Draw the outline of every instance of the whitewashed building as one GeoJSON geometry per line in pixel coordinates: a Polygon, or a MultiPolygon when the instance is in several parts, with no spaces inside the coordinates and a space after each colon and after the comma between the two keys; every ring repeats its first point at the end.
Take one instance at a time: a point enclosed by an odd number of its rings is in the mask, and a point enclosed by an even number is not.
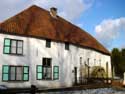
{"type": "Polygon", "coordinates": [[[41,8],[37,6],[31,6],[31,7],[16,15],[6,20],[0,24],[0,85],[4,85],[8,87],[30,87],[31,85],[35,85],[38,87],[63,87],[72,86],[75,82],[77,80],[80,78],[80,66],[86,66],[86,63],[90,68],[93,66],[102,66],[108,73],[108,77],[111,77],[111,64],[110,55],[109,51],[102,46],[98,41],[89,34],[83,30],[67,21],[61,17],[57,16],[57,10],[56,8],[52,8],[51,7],[50,12],[41,8]]]}

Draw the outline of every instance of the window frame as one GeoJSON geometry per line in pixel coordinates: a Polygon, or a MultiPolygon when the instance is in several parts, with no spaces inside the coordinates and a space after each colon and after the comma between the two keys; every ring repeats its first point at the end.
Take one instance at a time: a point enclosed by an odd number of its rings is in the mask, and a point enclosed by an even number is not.
{"type": "Polygon", "coordinates": [[[7,65],[3,65],[2,67],[2,81],[4,82],[6,82],[15,81],[13,82],[18,81],[29,81],[29,66],[21,66],[7,65]],[[3,76],[4,77],[3,75],[6,74],[7,74],[7,73],[4,73],[4,66],[8,66],[8,74],[8,80],[4,80],[3,76]],[[21,78],[21,80],[17,80],[17,78],[18,74],[16,70],[18,69],[16,68],[20,68],[18,67],[22,68],[22,72],[20,73],[22,73],[21,78]],[[15,76],[15,79],[13,80],[11,80],[11,67],[14,67],[15,69],[15,74],[14,72],[15,76]],[[24,73],[24,67],[27,67],[28,69],[28,73],[24,73]],[[26,80],[24,80],[24,74],[27,74],[28,75],[28,79],[26,80]]]}
{"type": "Polygon", "coordinates": [[[47,48],[51,48],[51,40],[50,39],[46,39],[46,46],[47,48]]]}
{"type": "Polygon", "coordinates": [[[67,42],[65,42],[65,50],[69,50],[71,48],[69,46],[71,45],[67,42]]]}
{"type": "Polygon", "coordinates": [[[52,58],[49,58],[43,57],[42,62],[43,72],[43,76],[42,80],[52,80],[52,58]],[[44,73],[45,75],[44,67],[45,68],[47,72],[50,67],[51,69],[50,78],[45,78],[44,73]],[[43,65],[44,61],[45,62],[47,64],[43,65]],[[47,63],[48,61],[50,64],[49,66],[47,63]],[[46,60],[44,60],[44,59],[45,59],[46,60]]]}
{"type": "Polygon", "coordinates": [[[3,53],[4,54],[17,55],[23,55],[23,44],[23,40],[14,39],[8,38],[4,38],[3,53]],[[15,47],[16,53],[12,53],[12,48],[15,48],[13,47],[12,46],[12,41],[16,41],[16,46],[15,47]],[[4,44],[6,43],[5,42],[6,40],[10,40],[10,45],[9,46],[4,44]],[[9,52],[7,53],[5,52],[5,48],[8,47],[9,47],[9,52]],[[19,47],[18,42],[22,42],[22,47],[19,47]],[[22,53],[18,53],[18,49],[21,48],[22,52],[22,53]]]}

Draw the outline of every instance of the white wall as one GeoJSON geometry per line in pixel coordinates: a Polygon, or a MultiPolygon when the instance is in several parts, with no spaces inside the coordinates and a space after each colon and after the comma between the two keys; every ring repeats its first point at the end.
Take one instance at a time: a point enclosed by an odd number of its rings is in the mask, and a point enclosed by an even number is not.
{"type": "MultiPolygon", "coordinates": [[[[101,60],[101,67],[102,65],[105,69],[106,67],[106,62],[108,62],[109,66],[109,77],[111,77],[111,64],[110,56],[102,54],[93,50],[81,48],[70,44],[70,50],[65,50],[65,44],[63,43],[55,42],[51,42],[51,48],[46,48],[45,44],[46,42],[45,40],[30,38],[15,36],[10,35],[0,34],[0,76],[0,85],[5,85],[9,87],[28,87],[32,84],[43,87],[53,87],[53,88],[61,86],[70,86],[73,84],[74,78],[74,72],[73,74],[74,67],[78,67],[78,71],[79,73],[80,65],[80,59],[78,58],[82,57],[82,64],[84,64],[84,62],[87,62],[87,58],[90,58],[90,65],[93,66],[94,64],[94,59],[96,59],[96,65],[99,65],[99,60],[101,60]],[[2,65],[29,65],[30,67],[30,76],[29,81],[25,82],[16,82],[2,82],[2,65]],[[52,58],[52,66],[57,65],[59,66],[59,80],[36,80],[36,65],[42,65],[42,59],[43,57],[52,58]],[[5,38],[9,38],[23,40],[24,53],[23,56],[19,56],[13,55],[3,54],[4,37],[5,38]]],[[[78,72],[78,76],[79,78],[79,74],[78,72]]]]}

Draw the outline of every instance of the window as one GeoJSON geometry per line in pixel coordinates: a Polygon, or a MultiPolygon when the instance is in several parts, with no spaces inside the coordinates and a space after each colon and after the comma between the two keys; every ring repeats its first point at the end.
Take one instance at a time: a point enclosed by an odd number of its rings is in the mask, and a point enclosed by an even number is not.
{"type": "Polygon", "coordinates": [[[53,79],[55,80],[59,79],[59,66],[54,66],[53,71],[53,79]]]}
{"type": "Polygon", "coordinates": [[[22,40],[18,40],[5,38],[4,41],[4,52],[3,50],[4,54],[9,54],[22,55],[23,53],[23,41],[22,40]]]}
{"type": "Polygon", "coordinates": [[[51,40],[47,39],[46,42],[46,47],[50,48],[51,46],[51,40]]]}
{"type": "Polygon", "coordinates": [[[82,63],[82,57],[80,57],[80,66],[82,63]]]}
{"type": "Polygon", "coordinates": [[[100,65],[99,63],[100,67],[101,65],[101,60],[99,60],[100,65]]]}
{"type": "Polygon", "coordinates": [[[52,73],[51,70],[52,72],[51,63],[51,58],[43,58],[43,79],[51,79],[52,77],[52,73]]]}
{"type": "Polygon", "coordinates": [[[2,80],[5,81],[28,81],[29,79],[29,67],[27,66],[13,66],[3,65],[2,76],[2,80]]]}
{"type": "Polygon", "coordinates": [[[65,43],[65,50],[69,50],[69,43],[65,43]]]}
{"type": "Polygon", "coordinates": [[[87,62],[89,67],[89,63],[90,59],[88,57],[87,62]]]}
{"type": "Polygon", "coordinates": [[[41,80],[43,77],[43,69],[42,65],[37,65],[37,69],[36,67],[37,71],[37,80],[41,80]]]}
{"type": "Polygon", "coordinates": [[[94,59],[94,66],[96,66],[96,59],[94,59]]]}

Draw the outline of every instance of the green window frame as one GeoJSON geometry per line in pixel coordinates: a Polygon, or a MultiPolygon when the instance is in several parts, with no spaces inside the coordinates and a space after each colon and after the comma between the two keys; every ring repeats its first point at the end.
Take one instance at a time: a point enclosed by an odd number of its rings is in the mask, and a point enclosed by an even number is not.
{"type": "Polygon", "coordinates": [[[69,43],[66,42],[65,45],[65,50],[69,50],[69,43]]]}
{"type": "Polygon", "coordinates": [[[46,47],[49,48],[51,47],[51,41],[52,40],[48,39],[46,41],[46,47]]]}
{"type": "Polygon", "coordinates": [[[54,66],[53,69],[53,78],[54,80],[58,80],[59,78],[59,66],[54,66]]]}
{"type": "Polygon", "coordinates": [[[42,65],[37,65],[36,68],[37,75],[36,76],[37,80],[42,80],[43,78],[43,69],[42,65]]]}
{"type": "Polygon", "coordinates": [[[4,40],[4,46],[3,53],[6,54],[10,54],[19,55],[23,55],[23,40],[19,40],[6,38],[4,40]]]}
{"type": "Polygon", "coordinates": [[[2,81],[28,81],[29,79],[29,66],[17,66],[7,65],[3,65],[2,68],[2,81]]]}

